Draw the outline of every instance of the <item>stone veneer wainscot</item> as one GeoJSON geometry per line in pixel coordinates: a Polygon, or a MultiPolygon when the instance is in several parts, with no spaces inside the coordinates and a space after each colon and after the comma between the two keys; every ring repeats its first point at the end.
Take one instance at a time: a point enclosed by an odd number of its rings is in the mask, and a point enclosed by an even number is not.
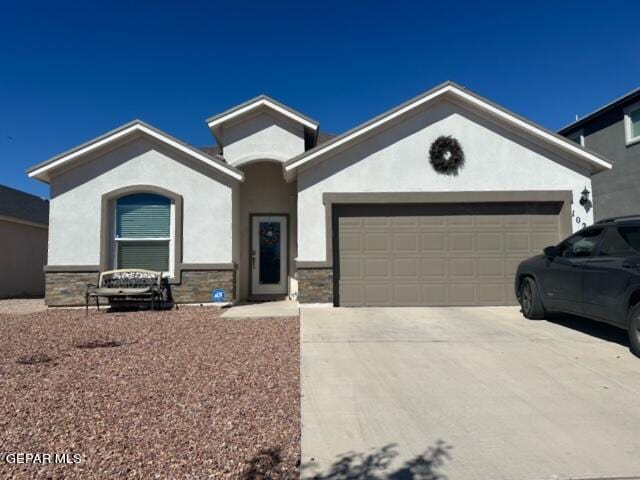
{"type": "Polygon", "coordinates": [[[333,270],[330,266],[323,268],[299,268],[297,272],[298,276],[298,301],[301,303],[333,303],[333,270]]]}
{"type": "MultiPolygon", "coordinates": [[[[180,283],[175,283],[168,285],[171,297],[175,303],[204,303],[211,302],[211,292],[218,288],[224,289],[227,295],[227,301],[235,299],[235,270],[204,270],[194,271],[182,270],[180,283]]],[[[45,272],[46,291],[45,302],[48,306],[77,306],[85,304],[85,291],[87,283],[98,284],[99,272],[45,272]]]]}

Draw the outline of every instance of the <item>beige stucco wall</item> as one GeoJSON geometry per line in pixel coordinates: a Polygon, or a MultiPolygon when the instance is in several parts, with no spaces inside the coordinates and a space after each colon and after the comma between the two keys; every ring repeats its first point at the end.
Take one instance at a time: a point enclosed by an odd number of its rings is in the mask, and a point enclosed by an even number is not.
{"type": "Polygon", "coordinates": [[[228,163],[234,166],[240,166],[250,162],[266,159],[276,160],[283,162],[303,152],[305,148],[305,144],[303,126],[277,115],[265,111],[261,111],[250,117],[227,123],[223,127],[224,148],[223,152],[224,157],[228,163]]]}
{"type": "Polygon", "coordinates": [[[44,296],[44,273],[43,269],[47,259],[47,229],[11,221],[0,220],[0,298],[44,296]]]}
{"type": "Polygon", "coordinates": [[[53,266],[86,265],[98,265],[100,261],[101,219],[101,201],[104,194],[129,186],[146,185],[159,187],[183,196],[183,263],[230,263],[233,257],[232,246],[232,189],[237,182],[181,154],[144,137],[139,137],[53,178],[51,182],[49,264],[53,266]]]}
{"type": "Polygon", "coordinates": [[[296,182],[286,183],[284,179],[281,165],[273,162],[260,162],[249,165],[242,168],[245,174],[245,181],[239,187],[240,206],[239,211],[239,244],[240,248],[238,277],[239,283],[239,299],[245,299],[249,295],[250,273],[250,249],[251,235],[250,214],[289,214],[289,292],[295,296],[297,286],[293,276],[295,269],[294,260],[297,255],[297,234],[296,195],[297,191],[296,182]]]}
{"type": "Polygon", "coordinates": [[[325,207],[322,200],[323,192],[415,192],[569,190],[573,192],[573,231],[593,222],[593,210],[587,211],[578,203],[581,192],[585,187],[592,191],[589,170],[543,148],[470,110],[451,102],[442,101],[408,117],[317,164],[304,167],[298,174],[298,221],[299,261],[326,261],[325,222],[325,207]],[[458,139],[465,151],[466,163],[458,176],[448,176],[436,173],[430,164],[428,152],[431,144],[439,135],[451,135],[458,139]]]}

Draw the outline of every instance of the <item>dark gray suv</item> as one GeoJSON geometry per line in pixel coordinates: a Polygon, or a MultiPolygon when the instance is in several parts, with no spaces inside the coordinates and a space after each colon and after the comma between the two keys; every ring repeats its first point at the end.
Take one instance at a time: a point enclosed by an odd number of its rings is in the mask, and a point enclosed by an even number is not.
{"type": "Polygon", "coordinates": [[[559,312],[573,314],[609,323],[627,330],[632,352],[640,357],[640,216],[611,218],[601,221],[574,234],[556,246],[546,247],[543,254],[523,261],[518,267],[515,283],[516,295],[521,305],[524,316],[530,319],[542,319],[547,312],[559,312]]]}

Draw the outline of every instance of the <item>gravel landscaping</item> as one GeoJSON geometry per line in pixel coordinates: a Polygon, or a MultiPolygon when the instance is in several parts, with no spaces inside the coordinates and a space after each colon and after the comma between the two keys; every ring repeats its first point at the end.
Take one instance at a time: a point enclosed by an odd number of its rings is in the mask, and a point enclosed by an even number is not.
{"type": "Polygon", "coordinates": [[[220,319],[218,309],[193,307],[161,312],[91,313],[86,319],[83,310],[55,310],[26,314],[0,314],[1,341],[0,352],[0,478],[81,478],[290,479],[299,477],[300,439],[299,380],[299,324],[296,318],[277,318],[229,321],[220,319]],[[49,464],[46,457],[35,458],[41,463],[15,463],[15,453],[68,454],[69,464],[49,464]]]}

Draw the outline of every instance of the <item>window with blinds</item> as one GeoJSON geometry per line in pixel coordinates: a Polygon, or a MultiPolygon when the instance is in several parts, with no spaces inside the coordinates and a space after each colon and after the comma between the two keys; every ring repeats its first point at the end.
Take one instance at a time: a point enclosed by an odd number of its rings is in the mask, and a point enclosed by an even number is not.
{"type": "Polygon", "coordinates": [[[168,198],[158,195],[146,193],[127,195],[117,200],[115,216],[116,268],[122,269],[129,268],[139,268],[165,272],[169,271],[171,235],[171,202],[168,198]]]}

